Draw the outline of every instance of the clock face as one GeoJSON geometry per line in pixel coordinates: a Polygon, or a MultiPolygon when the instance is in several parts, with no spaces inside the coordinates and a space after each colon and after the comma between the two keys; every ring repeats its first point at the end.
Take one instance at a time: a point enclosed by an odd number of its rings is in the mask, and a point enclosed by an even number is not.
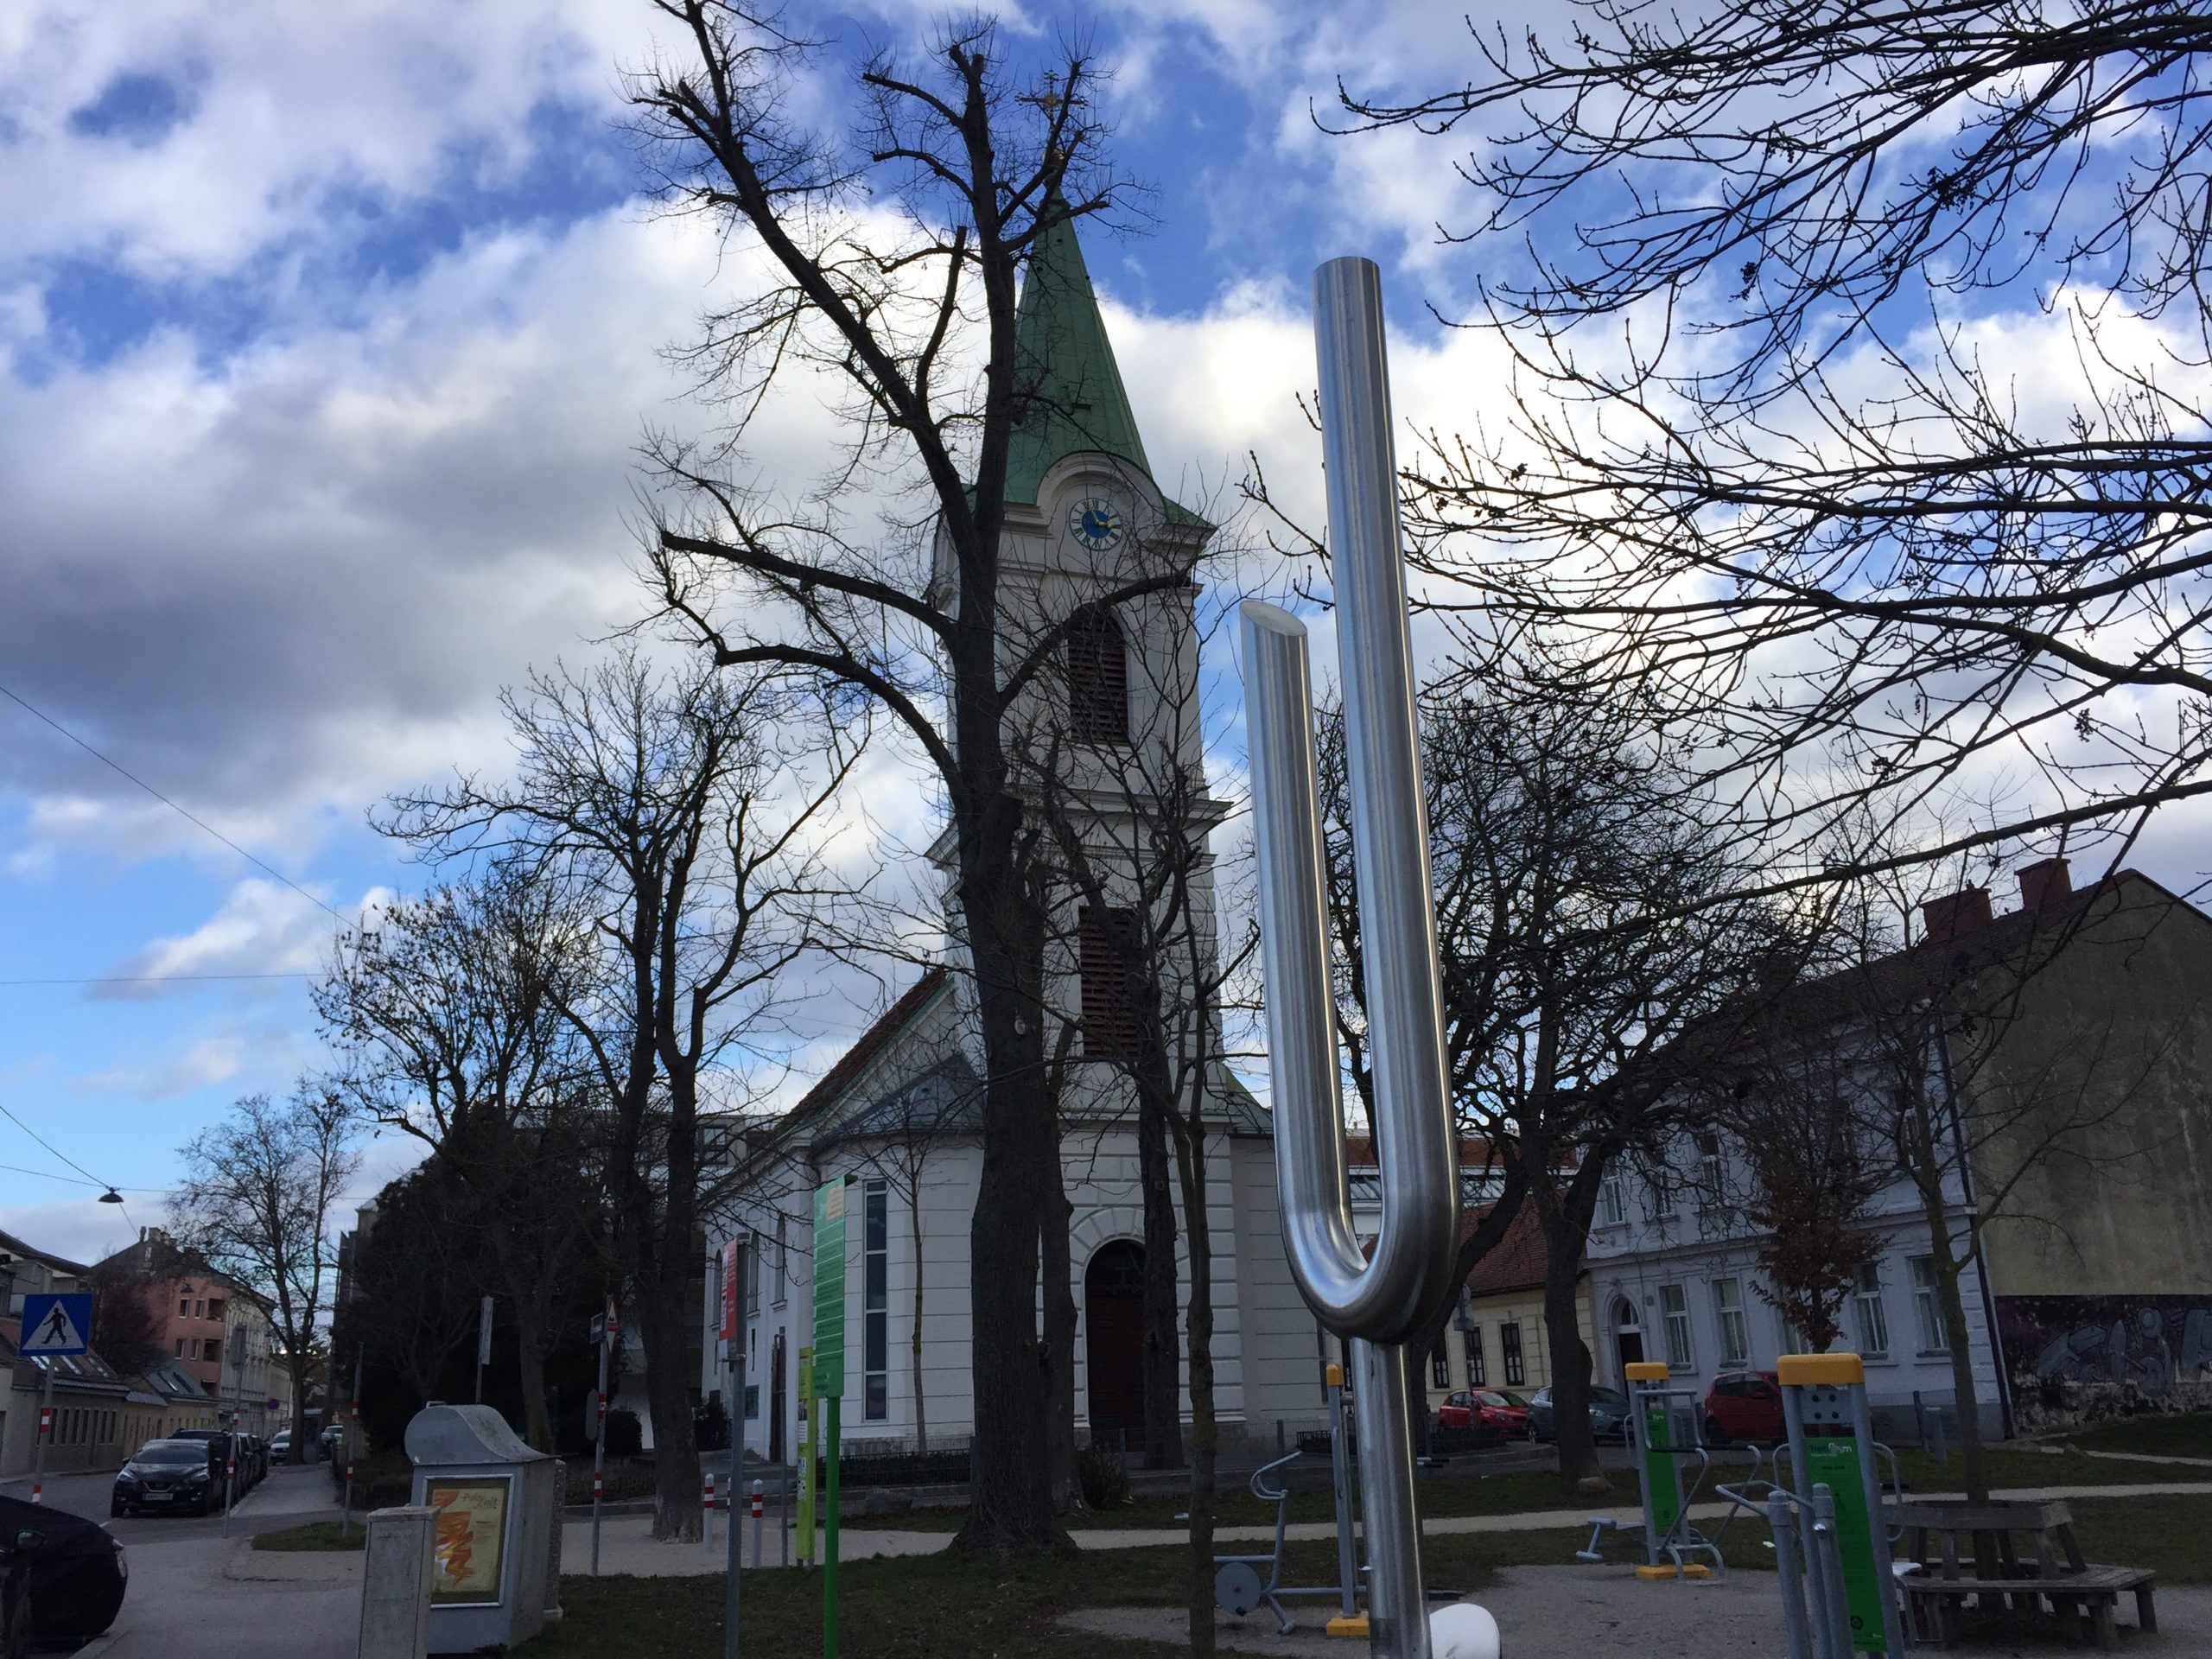
{"type": "Polygon", "coordinates": [[[1101,551],[1110,550],[1120,543],[1125,534],[1125,524],[1119,510],[1110,499],[1095,497],[1077,501],[1069,512],[1068,526],[1071,533],[1086,547],[1101,551]]]}

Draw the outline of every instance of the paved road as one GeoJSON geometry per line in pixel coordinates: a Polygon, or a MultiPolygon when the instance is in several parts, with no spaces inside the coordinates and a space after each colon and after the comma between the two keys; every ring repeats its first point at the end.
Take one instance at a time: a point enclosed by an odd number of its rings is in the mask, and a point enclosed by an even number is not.
{"type": "MultiPolygon", "coordinates": [[[[226,1533],[222,1516],[108,1518],[112,1473],[48,1476],[44,1494],[47,1503],[107,1524],[126,1548],[130,1581],[123,1610],[109,1634],[80,1651],[79,1659],[346,1659],[357,1645],[359,1595],[359,1584],[244,1582],[225,1576],[225,1568],[254,1534],[336,1515],[326,1465],[280,1466],[237,1507],[226,1533]]],[[[28,1497],[29,1482],[9,1482],[4,1488],[10,1495],[28,1497]]]]}

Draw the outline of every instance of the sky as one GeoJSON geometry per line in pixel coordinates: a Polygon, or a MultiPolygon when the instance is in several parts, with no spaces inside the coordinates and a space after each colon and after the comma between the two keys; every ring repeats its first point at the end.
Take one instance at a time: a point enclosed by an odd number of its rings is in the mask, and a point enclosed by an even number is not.
{"type": "MultiPolygon", "coordinates": [[[[0,1228],[86,1256],[160,1221],[179,1146],[248,1091],[283,1090],[323,1052],[307,988],[343,916],[426,878],[371,829],[369,810],[391,791],[511,760],[495,697],[532,664],[588,661],[644,607],[632,557],[640,435],[701,418],[665,349],[685,341],[728,273],[702,227],[652,213],[620,114],[621,74],[655,52],[651,9],[615,0],[500,3],[149,0],[129,8],[18,0],[0,22],[0,1228]]],[[[1393,270],[1402,387],[1461,383],[1472,346],[1441,338],[1421,307],[1471,280],[1437,258],[1430,221],[1449,156],[1408,168],[1403,142],[1331,139],[1311,119],[1343,70],[1383,88],[1466,44],[1456,10],[1408,5],[1349,32],[1333,5],[1130,3],[1000,10],[1003,47],[1017,73],[1076,43],[1113,68],[1101,102],[1122,167],[1152,188],[1150,225],[1085,241],[1156,474],[1185,500],[1219,493],[1258,454],[1294,501],[1311,503],[1315,443],[1295,399],[1311,377],[1305,282],[1322,257],[1365,251],[1393,270]]],[[[835,100],[867,51],[925,46],[935,13],[890,6],[791,13],[828,46],[815,91],[835,100]]],[[[911,782],[887,766],[865,788],[887,858],[920,844],[911,782]]],[[[795,1064],[818,1071],[884,991],[855,982],[795,1064]]],[[[389,1140],[370,1147],[362,1194],[414,1155],[389,1140]]],[[[763,472],[806,464],[771,448],[763,472]]]]}
{"type": "MultiPolygon", "coordinates": [[[[426,877],[373,831],[370,810],[392,791],[512,763],[496,696],[534,664],[588,662],[645,608],[634,562],[641,436],[704,419],[669,351],[728,288],[733,264],[702,226],[654,213],[621,114],[622,75],[658,49],[645,0],[14,0],[0,18],[0,1226],[60,1252],[92,1256],[160,1219],[178,1147],[247,1091],[282,1091],[323,1054],[307,988],[342,918],[426,877]]],[[[1322,132],[1338,76],[1377,96],[1459,83],[1479,70],[1457,6],[1262,0],[1107,0],[1106,4],[996,8],[1004,51],[1021,74],[1075,42],[1113,68],[1100,100],[1122,166],[1152,188],[1150,225],[1085,243],[1156,477],[1182,500],[1216,499],[1257,460],[1295,509],[1313,508],[1319,446],[1297,400],[1312,379],[1307,274],[1325,257],[1364,252],[1384,267],[1399,412],[1408,423],[1471,425],[1503,382],[1494,345],[1434,320],[1465,314],[1478,272],[1435,228],[1453,212],[1459,142],[1322,132]]],[[[893,3],[849,12],[793,3],[787,16],[829,45],[804,95],[832,107],[868,50],[914,54],[938,14],[893,3]]],[[[867,774],[860,805],[882,861],[927,842],[926,794],[888,762],[867,774]]],[[[888,993],[857,979],[831,988],[790,1086],[820,1071],[888,993]]],[[[797,407],[748,460],[766,480],[803,481],[835,427],[823,410],[797,407]]],[[[414,1154],[390,1140],[369,1147],[361,1197],[414,1154]]]]}

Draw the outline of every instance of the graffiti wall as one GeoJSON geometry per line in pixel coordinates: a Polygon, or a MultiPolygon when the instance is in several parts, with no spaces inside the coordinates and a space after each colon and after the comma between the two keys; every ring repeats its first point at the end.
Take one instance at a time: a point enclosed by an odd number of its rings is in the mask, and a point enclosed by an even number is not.
{"type": "Polygon", "coordinates": [[[2018,1433],[2037,1433],[2144,1412],[2212,1409],[2212,1294],[2199,1296],[1997,1298],[1998,1322],[2018,1433]]]}

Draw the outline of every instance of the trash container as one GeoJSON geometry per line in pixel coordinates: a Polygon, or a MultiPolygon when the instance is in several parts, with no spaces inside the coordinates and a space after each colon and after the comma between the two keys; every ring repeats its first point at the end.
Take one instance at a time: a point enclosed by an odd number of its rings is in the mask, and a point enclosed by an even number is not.
{"type": "Polygon", "coordinates": [[[523,1443],[493,1408],[430,1404],[419,1412],[405,1430],[404,1446],[413,1465],[412,1503],[436,1510],[428,1653],[472,1654],[516,1646],[540,1631],[552,1593],[559,1521],[557,1462],[523,1443]]]}

